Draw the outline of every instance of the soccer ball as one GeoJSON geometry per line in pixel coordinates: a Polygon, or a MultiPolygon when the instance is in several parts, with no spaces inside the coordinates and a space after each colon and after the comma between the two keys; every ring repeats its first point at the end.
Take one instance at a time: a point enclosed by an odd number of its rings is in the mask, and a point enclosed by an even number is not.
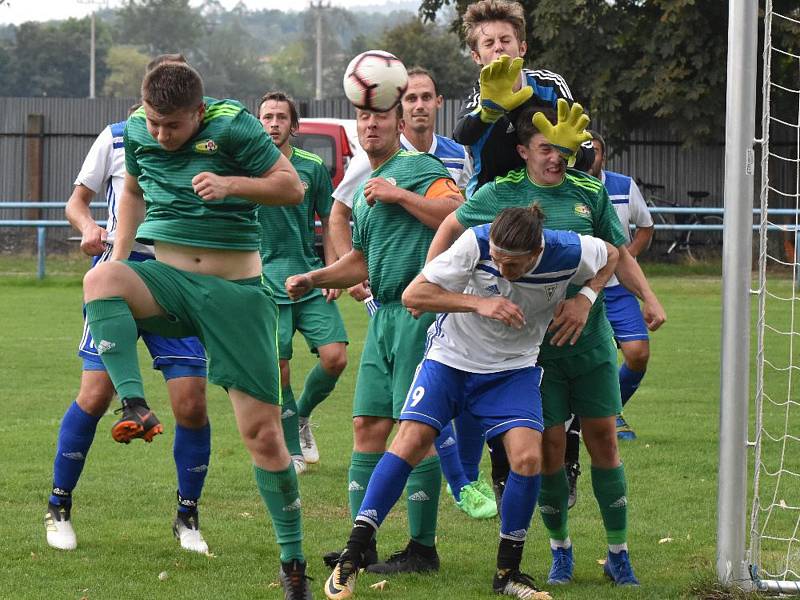
{"type": "Polygon", "coordinates": [[[406,68],[398,58],[388,52],[377,50],[369,50],[354,57],[346,69],[343,84],[345,94],[348,99],[355,107],[360,109],[381,112],[387,112],[398,104],[407,87],[408,79],[406,68]]]}

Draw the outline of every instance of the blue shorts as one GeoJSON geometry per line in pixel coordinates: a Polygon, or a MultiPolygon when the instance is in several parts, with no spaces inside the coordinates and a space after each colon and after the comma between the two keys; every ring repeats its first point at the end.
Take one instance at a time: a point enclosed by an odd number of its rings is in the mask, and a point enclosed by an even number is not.
{"type": "MultiPolygon", "coordinates": [[[[167,338],[140,330],[139,334],[147,347],[153,359],[153,368],[161,371],[166,380],[182,377],[206,377],[207,371],[207,361],[203,347],[197,337],[177,338],[167,338]]],[[[78,355],[83,361],[83,371],[107,371],[94,345],[86,320],[84,308],[84,324],[83,333],[79,347],[78,355]]],[[[132,252],[128,260],[139,262],[154,259],[150,255],[136,252],[132,252]]],[[[110,260],[111,250],[110,246],[102,255],[94,257],[92,267],[101,262],[110,260]]]]}
{"type": "Polygon", "coordinates": [[[612,327],[616,341],[622,343],[637,340],[649,340],[649,335],[638,300],[635,296],[622,285],[607,287],[604,291],[607,317],[612,327]]]}
{"type": "Polygon", "coordinates": [[[543,432],[542,402],[539,388],[543,371],[538,366],[490,373],[471,373],[454,368],[430,359],[424,359],[419,366],[400,415],[400,420],[413,420],[427,424],[441,432],[442,428],[461,412],[466,411],[478,420],[486,432],[487,439],[491,439],[513,428],[524,427],[543,432]]]}

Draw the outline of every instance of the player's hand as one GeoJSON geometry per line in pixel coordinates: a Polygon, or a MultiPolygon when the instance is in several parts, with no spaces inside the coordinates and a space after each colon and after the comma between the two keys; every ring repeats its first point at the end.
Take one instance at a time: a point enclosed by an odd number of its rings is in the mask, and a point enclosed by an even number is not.
{"type": "Polygon", "coordinates": [[[567,300],[560,302],[556,308],[553,320],[548,328],[549,332],[554,334],[549,344],[562,347],[567,341],[572,346],[578,341],[587,321],[592,304],[584,294],[577,294],[576,296],[567,300]]]}
{"type": "Polygon", "coordinates": [[[356,301],[361,302],[368,298],[371,294],[366,282],[363,282],[351,287],[347,290],[351,297],[356,301]]]}
{"type": "Polygon", "coordinates": [[[555,126],[540,112],[535,113],[532,119],[533,124],[548,140],[568,162],[570,165],[574,164],[579,146],[584,142],[592,139],[590,133],[585,130],[589,122],[589,117],[584,113],[583,108],[579,103],[573,103],[570,108],[565,99],[559,98],[557,104],[558,121],[555,126]]]}
{"type": "Polygon", "coordinates": [[[336,300],[340,297],[342,289],[332,288],[323,288],[322,293],[328,303],[332,302],[336,300]]]}
{"type": "Polygon", "coordinates": [[[657,298],[653,297],[653,298],[643,303],[642,308],[642,314],[648,329],[653,332],[665,323],[667,318],[666,313],[657,298]]]}
{"type": "Polygon", "coordinates": [[[229,182],[228,178],[224,177],[208,172],[201,172],[192,179],[192,185],[196,194],[205,201],[222,200],[230,195],[229,182]]]}
{"type": "Polygon", "coordinates": [[[532,86],[526,85],[516,92],[512,90],[519,80],[524,61],[520,56],[512,60],[508,55],[503,55],[482,68],[479,78],[481,111],[479,116],[484,123],[494,123],[507,112],[514,110],[528,100],[533,94],[532,86]]]}
{"type": "Polygon", "coordinates": [[[525,324],[525,317],[518,305],[503,297],[489,297],[487,298],[481,298],[476,311],[479,315],[500,321],[506,325],[520,330],[525,324]]]}
{"type": "Polygon", "coordinates": [[[306,274],[300,274],[288,277],[285,282],[285,288],[290,299],[294,301],[299,299],[314,288],[311,278],[306,274]]]}
{"type": "Polygon", "coordinates": [[[80,247],[82,252],[89,256],[96,256],[102,254],[106,247],[107,232],[105,228],[101,227],[94,222],[92,222],[83,229],[81,238],[80,247]]]}
{"type": "Polygon", "coordinates": [[[417,309],[409,307],[406,307],[407,310],[412,317],[412,318],[417,319],[425,312],[418,309],[417,309]]]}
{"type": "Polygon", "coordinates": [[[400,199],[399,189],[396,185],[381,177],[375,177],[368,180],[365,185],[364,190],[364,195],[368,205],[373,206],[378,201],[385,203],[397,203],[400,199]]]}

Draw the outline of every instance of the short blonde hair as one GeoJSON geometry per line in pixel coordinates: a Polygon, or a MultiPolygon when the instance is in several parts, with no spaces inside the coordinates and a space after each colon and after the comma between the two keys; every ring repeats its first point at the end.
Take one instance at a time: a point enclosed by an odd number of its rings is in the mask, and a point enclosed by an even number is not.
{"type": "Polygon", "coordinates": [[[463,27],[467,43],[471,50],[477,51],[477,45],[480,25],[487,22],[498,21],[509,23],[513,27],[519,43],[525,41],[526,33],[526,26],[523,6],[519,2],[506,0],[481,0],[468,6],[463,18],[463,27]]]}

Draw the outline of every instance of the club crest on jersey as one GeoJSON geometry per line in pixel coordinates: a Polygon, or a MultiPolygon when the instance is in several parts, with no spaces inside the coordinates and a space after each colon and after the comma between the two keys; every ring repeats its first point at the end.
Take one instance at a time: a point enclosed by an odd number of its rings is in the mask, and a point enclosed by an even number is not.
{"type": "Polygon", "coordinates": [[[396,179],[392,177],[389,177],[385,180],[391,185],[396,186],[397,184],[396,179]]]}
{"type": "Polygon", "coordinates": [[[582,203],[575,205],[574,210],[575,214],[582,217],[591,218],[591,211],[589,207],[582,203]]]}
{"type": "Polygon", "coordinates": [[[553,295],[557,288],[557,285],[553,284],[552,285],[548,285],[544,286],[544,290],[547,301],[549,301],[552,299],[553,295]]]}
{"type": "Polygon", "coordinates": [[[218,148],[217,144],[211,139],[208,139],[197,142],[194,146],[194,150],[199,153],[204,154],[212,154],[217,152],[218,148]]]}
{"type": "Polygon", "coordinates": [[[307,191],[309,188],[309,183],[306,181],[302,179],[301,178],[301,183],[304,190],[307,191]]]}

